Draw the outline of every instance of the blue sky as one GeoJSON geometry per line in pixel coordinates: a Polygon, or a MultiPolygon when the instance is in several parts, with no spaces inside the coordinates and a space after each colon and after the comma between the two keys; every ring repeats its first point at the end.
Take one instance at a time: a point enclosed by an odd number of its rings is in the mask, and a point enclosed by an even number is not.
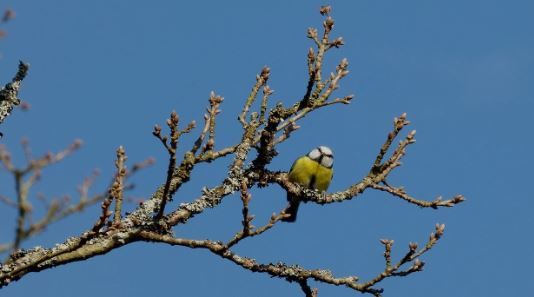
{"type": "MultiPolygon", "coordinates": [[[[410,148],[402,166],[391,177],[392,184],[405,186],[409,193],[428,200],[463,193],[468,201],[452,209],[420,209],[380,192],[369,192],[355,200],[330,206],[302,205],[297,224],[280,224],[263,236],[247,240],[236,248],[239,253],[266,262],[298,263],[307,268],[329,268],[336,276],[357,275],[366,280],[383,269],[381,238],[395,239],[394,256],[401,256],[409,241],[425,242],[435,223],[446,223],[445,237],[424,258],[425,272],[382,282],[386,296],[525,296],[534,292],[534,285],[530,280],[533,216],[532,167],[534,163],[531,123],[534,106],[534,26],[532,1],[452,1],[330,1],[336,22],[334,36],[344,36],[345,46],[330,53],[325,67],[332,70],[340,59],[347,56],[351,73],[341,83],[338,96],[355,93],[357,98],[350,106],[331,106],[303,120],[299,131],[278,148],[280,154],[269,168],[287,171],[293,160],[317,145],[329,145],[336,154],[335,175],[330,190],[341,190],[365,176],[392,124],[392,118],[406,111],[417,134],[417,144],[410,148]]],[[[33,65],[20,95],[33,106],[28,112],[17,111],[0,127],[5,136],[1,141],[12,150],[14,159],[21,164],[20,139],[27,136],[36,155],[59,150],[76,138],[84,139],[83,149],[63,162],[47,169],[33,192],[56,198],[70,193],[75,199],[77,185],[97,167],[102,171],[93,191],[102,192],[114,170],[115,148],[124,144],[131,163],[153,156],[157,164],[131,179],[137,186],[130,194],[134,197],[145,198],[165,179],[166,153],[151,135],[153,124],[163,123],[174,108],[185,122],[201,119],[211,89],[225,97],[218,123],[218,148],[238,142],[241,130],[236,118],[257,74],[265,64],[271,68],[270,87],[276,91],[272,99],[290,104],[302,96],[306,81],[305,55],[311,43],[305,36],[307,27],[321,27],[322,17],[316,12],[323,1],[198,1],[193,3],[125,1],[6,1],[2,6],[14,9],[18,16],[3,28],[9,33],[0,43],[0,81],[5,82],[13,76],[19,58],[33,65]]],[[[133,296],[176,294],[187,296],[300,296],[299,286],[243,270],[204,251],[139,242],[97,258],[30,275],[2,290],[2,296],[71,296],[73,291],[79,297],[98,295],[133,296]]],[[[176,231],[177,236],[226,240],[240,228],[240,202],[237,196],[227,199],[220,208],[207,211],[176,231]]],[[[95,207],[50,227],[47,232],[25,243],[25,247],[50,246],[91,227],[100,209],[95,207]]],[[[215,185],[223,178],[229,159],[197,167],[190,183],[177,194],[173,205],[196,198],[203,185],[215,185]]],[[[258,225],[286,204],[284,194],[277,186],[255,191],[251,207],[258,225]]],[[[0,204],[0,241],[12,239],[16,211],[0,204]]],[[[352,290],[314,284],[319,288],[319,296],[353,296],[352,290]]],[[[13,194],[11,176],[0,170],[0,192],[13,194]]],[[[184,137],[182,149],[187,148],[194,137],[184,137]]]]}

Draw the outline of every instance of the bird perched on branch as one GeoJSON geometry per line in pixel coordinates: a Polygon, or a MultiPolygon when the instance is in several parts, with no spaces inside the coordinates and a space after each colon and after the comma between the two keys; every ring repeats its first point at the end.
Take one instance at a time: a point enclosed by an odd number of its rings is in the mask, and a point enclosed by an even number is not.
{"type": "MultiPolygon", "coordinates": [[[[308,189],[315,189],[322,192],[327,191],[333,176],[333,168],[332,168],[334,159],[332,150],[325,146],[320,146],[310,151],[308,154],[297,159],[293,164],[288,174],[288,179],[292,182],[296,183],[308,189]]],[[[295,222],[300,202],[299,197],[295,197],[294,195],[288,194],[287,198],[289,205],[284,212],[290,215],[282,220],[288,222],[295,222]]]]}

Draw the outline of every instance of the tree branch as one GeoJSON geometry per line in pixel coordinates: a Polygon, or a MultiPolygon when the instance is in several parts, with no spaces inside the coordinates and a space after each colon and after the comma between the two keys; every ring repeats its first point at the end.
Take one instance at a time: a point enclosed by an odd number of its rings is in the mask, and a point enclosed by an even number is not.
{"type": "MultiPolygon", "coordinates": [[[[0,89],[0,125],[8,117],[15,106],[20,104],[21,100],[18,95],[22,80],[25,78],[29,69],[29,64],[20,61],[17,72],[10,83],[7,83],[4,87],[0,89]]],[[[0,132],[0,138],[2,135],[0,132]]]]}
{"type": "MultiPolygon", "coordinates": [[[[408,123],[406,113],[394,119],[393,126],[366,176],[344,190],[326,195],[315,190],[306,189],[290,181],[286,172],[274,172],[267,168],[277,154],[276,145],[286,140],[298,127],[297,122],[308,114],[320,108],[340,103],[349,104],[354,95],[331,99],[341,80],[348,74],[348,62],[344,58],[328,78],[322,78],[324,56],[329,49],[344,45],[343,38],[329,39],[334,25],[330,6],[323,6],[320,11],[325,17],[321,38],[315,29],[308,29],[308,36],[317,45],[317,55],[312,48],[308,53],[308,82],[304,97],[286,109],[281,103],[268,110],[268,101],[273,92],[267,84],[270,74],[269,67],[263,67],[237,118],[243,129],[240,141],[232,146],[215,150],[216,117],[223,98],[212,92],[209,99],[209,106],[204,117],[204,126],[189,151],[185,152],[181,161],[177,161],[178,140],[182,134],[190,133],[195,126],[195,121],[180,131],[178,114],[173,112],[167,122],[170,131],[168,136],[162,136],[160,126],[155,126],[153,134],[164,146],[169,156],[166,179],[156,190],[131,213],[122,215],[123,192],[129,187],[123,183],[128,174],[125,165],[126,156],[121,146],[117,152],[117,172],[108,193],[88,199],[88,188],[91,182],[85,181],[80,191],[80,203],[65,209],[60,202],[55,200],[48,206],[48,213],[38,224],[25,228],[31,208],[28,208],[27,193],[30,186],[38,179],[40,169],[62,159],[80,145],[75,145],[62,152],[31,161],[26,168],[16,169],[8,153],[0,146],[0,161],[7,170],[14,174],[17,193],[17,234],[12,247],[16,249],[0,267],[0,288],[21,278],[27,274],[105,254],[130,243],[140,241],[157,242],[184,247],[204,249],[249,271],[261,273],[296,283],[307,297],[317,297],[319,291],[309,286],[310,281],[346,287],[358,292],[381,296],[383,289],[375,287],[386,278],[409,275],[422,270],[424,263],[418,258],[434,247],[443,234],[445,225],[439,223],[424,247],[418,250],[418,244],[410,243],[406,254],[396,262],[392,258],[393,241],[383,239],[385,268],[373,278],[363,283],[357,276],[336,277],[329,270],[304,268],[300,266],[281,263],[262,264],[254,259],[238,255],[231,248],[247,238],[265,233],[287,216],[284,210],[273,214],[266,224],[257,228],[252,225],[254,216],[250,214],[251,187],[278,184],[288,193],[306,202],[326,204],[351,200],[369,188],[382,191],[421,207],[451,207],[465,200],[461,195],[445,201],[439,199],[429,202],[416,199],[409,195],[401,188],[390,186],[386,179],[393,170],[399,166],[408,146],[415,143],[415,130],[408,133],[393,150],[393,142],[408,123]],[[204,211],[219,205],[234,192],[240,192],[242,204],[242,228],[228,241],[198,240],[173,237],[171,228],[178,227],[204,211]],[[48,249],[37,247],[26,250],[18,249],[20,242],[34,232],[38,233],[51,222],[98,201],[102,201],[101,212],[93,225],[79,235],[48,249]],[[233,154],[226,178],[213,188],[203,188],[197,198],[164,214],[167,203],[184,183],[188,182],[192,171],[197,164],[210,162],[233,154]],[[264,92],[259,108],[252,108],[261,88],[264,92]],[[115,203],[114,213],[109,210],[114,199],[115,203]],[[251,156],[252,148],[257,151],[257,156],[251,156]]],[[[16,99],[18,87],[26,71],[10,85],[16,99]]],[[[31,159],[31,151],[25,146],[25,155],[31,159]]],[[[7,203],[12,200],[2,199],[7,203]]]]}

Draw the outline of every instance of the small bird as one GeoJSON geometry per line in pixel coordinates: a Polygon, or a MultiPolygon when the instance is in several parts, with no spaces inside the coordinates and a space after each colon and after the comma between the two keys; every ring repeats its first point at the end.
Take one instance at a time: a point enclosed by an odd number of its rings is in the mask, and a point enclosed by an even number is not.
{"type": "MultiPolygon", "coordinates": [[[[334,159],[332,150],[325,146],[320,146],[310,151],[308,154],[297,159],[293,164],[288,174],[288,179],[292,182],[296,183],[308,189],[315,189],[322,192],[327,191],[333,176],[333,168],[332,168],[334,159]]],[[[287,198],[289,205],[285,211],[285,213],[291,215],[281,220],[287,222],[294,222],[296,219],[300,201],[298,197],[288,194],[287,198]]]]}

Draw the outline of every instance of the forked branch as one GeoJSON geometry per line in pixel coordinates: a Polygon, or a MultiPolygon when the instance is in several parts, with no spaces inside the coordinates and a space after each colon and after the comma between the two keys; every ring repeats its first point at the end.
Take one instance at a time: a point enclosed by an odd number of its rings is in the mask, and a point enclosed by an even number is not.
{"type": "MultiPolygon", "coordinates": [[[[310,286],[311,281],[349,288],[357,292],[381,296],[383,289],[377,286],[386,278],[406,276],[422,270],[425,264],[419,258],[433,247],[443,235],[444,225],[439,223],[425,245],[419,249],[416,243],[408,243],[408,251],[398,261],[392,256],[393,240],[383,239],[385,265],[374,278],[362,282],[358,276],[336,277],[331,271],[324,269],[309,269],[284,263],[261,263],[254,259],[237,254],[233,248],[246,239],[266,233],[287,216],[284,210],[274,212],[267,222],[259,227],[254,227],[255,217],[250,202],[254,197],[252,189],[277,184],[290,194],[306,202],[325,204],[352,200],[368,189],[383,191],[417,206],[434,208],[455,206],[465,200],[460,194],[448,200],[423,201],[410,196],[402,187],[391,186],[386,179],[399,166],[409,146],[415,143],[415,130],[404,134],[403,129],[410,124],[405,113],[394,119],[392,130],[388,134],[366,176],[341,191],[325,194],[312,189],[306,189],[290,181],[286,172],[269,170],[272,161],[278,154],[276,146],[288,140],[291,134],[299,128],[298,123],[302,118],[323,107],[350,103],[354,95],[332,97],[342,80],[348,73],[348,60],[342,59],[330,75],[324,75],[324,56],[330,49],[341,47],[344,43],[342,38],[330,38],[334,25],[330,6],[322,6],[319,12],[325,17],[322,32],[312,28],[307,31],[316,48],[308,50],[307,59],[308,78],[304,96],[288,107],[280,103],[268,108],[273,91],[267,84],[271,70],[265,66],[260,72],[238,116],[242,132],[239,141],[225,148],[215,148],[217,117],[223,97],[211,92],[202,128],[189,150],[185,151],[181,160],[176,156],[181,135],[192,132],[196,125],[194,121],[181,130],[177,112],[172,112],[167,122],[169,134],[163,135],[161,126],[154,127],[153,134],[162,144],[168,156],[167,176],[161,185],[131,213],[123,214],[124,191],[129,188],[125,181],[129,173],[125,165],[126,156],[122,146],[117,150],[116,173],[108,193],[91,200],[87,193],[91,180],[82,184],[80,204],[63,209],[55,204],[44,222],[50,222],[66,213],[72,213],[90,203],[102,202],[101,209],[94,225],[79,235],[48,249],[38,247],[26,250],[18,249],[26,233],[25,221],[31,211],[26,204],[27,188],[38,179],[40,169],[65,157],[70,150],[33,162],[23,170],[16,169],[5,150],[0,149],[0,160],[4,167],[15,175],[18,197],[17,201],[8,197],[0,197],[0,201],[16,206],[19,212],[18,230],[13,253],[0,267],[0,288],[31,273],[105,254],[130,243],[141,241],[163,243],[175,246],[204,249],[247,270],[264,274],[298,284],[306,297],[318,297],[318,290],[310,286]],[[200,240],[174,237],[172,228],[177,228],[210,209],[218,206],[235,192],[240,194],[242,204],[241,227],[230,240],[200,240]],[[183,184],[189,181],[192,172],[197,165],[214,161],[224,157],[231,157],[226,177],[212,188],[203,187],[197,197],[170,210],[168,203],[183,184]],[[111,209],[114,200],[116,208],[111,209]]],[[[26,155],[31,157],[31,152],[26,149],[26,155]]],[[[132,171],[139,169],[134,164],[132,171]]]]}

